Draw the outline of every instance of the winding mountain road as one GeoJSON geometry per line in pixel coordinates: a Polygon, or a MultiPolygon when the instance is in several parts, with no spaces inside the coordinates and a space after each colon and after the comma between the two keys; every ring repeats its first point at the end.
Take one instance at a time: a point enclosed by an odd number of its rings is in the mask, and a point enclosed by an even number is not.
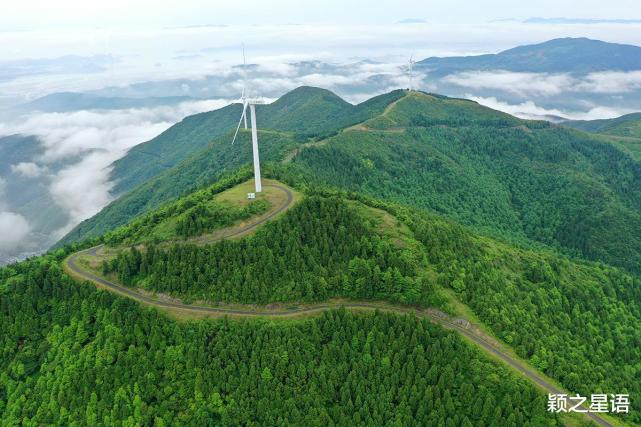
{"type": "MultiPolygon", "coordinates": [[[[342,307],[355,310],[375,310],[405,314],[413,314],[418,317],[427,318],[433,322],[451,330],[455,330],[533,382],[541,389],[548,393],[557,394],[570,394],[555,385],[542,375],[527,366],[504,349],[501,344],[490,338],[465,319],[454,318],[436,309],[422,309],[360,301],[348,302],[323,303],[301,307],[262,310],[235,308],[226,308],[194,305],[162,300],[144,294],[134,289],[115,283],[82,268],[77,262],[80,256],[97,256],[97,251],[104,245],[100,245],[74,253],[66,259],[65,266],[76,278],[92,282],[112,292],[155,307],[200,314],[208,314],[222,316],[226,315],[248,317],[291,317],[321,312],[342,307]]],[[[275,184],[266,184],[265,187],[273,187],[285,192],[287,196],[285,203],[265,217],[222,236],[218,240],[239,236],[259,226],[290,207],[294,199],[292,192],[286,187],[275,184]]],[[[585,416],[598,425],[607,427],[615,426],[598,414],[586,412],[585,416]]]]}

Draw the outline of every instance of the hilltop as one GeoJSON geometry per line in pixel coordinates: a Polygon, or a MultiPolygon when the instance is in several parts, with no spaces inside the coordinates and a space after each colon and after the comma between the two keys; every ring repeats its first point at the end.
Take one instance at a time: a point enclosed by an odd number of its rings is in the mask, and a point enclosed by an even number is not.
{"type": "Polygon", "coordinates": [[[610,119],[593,120],[583,121],[579,120],[573,121],[563,121],[563,125],[588,132],[609,136],[612,143],[634,156],[637,160],[641,160],[641,113],[633,113],[610,119]]]}
{"type": "Polygon", "coordinates": [[[616,136],[625,136],[641,138],[641,113],[633,113],[610,119],[586,120],[568,120],[563,122],[564,125],[589,132],[613,135],[616,136]]]}

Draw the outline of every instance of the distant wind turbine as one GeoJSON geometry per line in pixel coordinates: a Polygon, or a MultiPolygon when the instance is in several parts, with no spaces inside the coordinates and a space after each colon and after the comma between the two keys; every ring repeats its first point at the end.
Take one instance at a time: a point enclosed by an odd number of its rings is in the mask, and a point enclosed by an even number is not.
{"type": "MultiPolygon", "coordinates": [[[[256,193],[262,192],[262,187],[260,167],[256,118],[255,105],[266,103],[262,98],[249,98],[246,96],[245,83],[243,81],[243,88],[241,94],[241,98],[235,102],[243,105],[241,116],[232,141],[233,146],[241,125],[244,121],[245,129],[247,129],[247,121],[246,110],[249,105],[251,119],[252,145],[255,182],[255,189],[256,193]]],[[[243,46],[243,69],[245,69],[245,60],[244,43],[243,46]]],[[[250,194],[247,196],[250,198],[256,197],[250,194]]]]}
{"type": "Polygon", "coordinates": [[[413,67],[415,63],[415,62],[413,59],[413,53],[410,57],[409,62],[408,72],[409,78],[409,91],[412,91],[413,89],[413,67]]]}
{"type": "MultiPolygon", "coordinates": [[[[242,43],[243,63],[243,84],[241,96],[242,103],[244,104],[245,97],[246,83],[246,62],[245,51],[245,47],[244,43],[242,43]]],[[[244,120],[244,128],[247,129],[247,120],[246,115],[243,114],[244,120]]]]}

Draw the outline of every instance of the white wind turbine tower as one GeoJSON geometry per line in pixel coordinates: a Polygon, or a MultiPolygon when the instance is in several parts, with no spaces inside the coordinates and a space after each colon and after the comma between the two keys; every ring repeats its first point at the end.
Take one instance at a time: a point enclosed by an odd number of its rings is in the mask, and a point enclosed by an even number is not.
{"type": "Polygon", "coordinates": [[[413,89],[413,67],[415,63],[415,62],[413,59],[413,53],[410,57],[409,62],[408,72],[409,76],[409,91],[412,91],[413,89]]]}
{"type": "Polygon", "coordinates": [[[416,64],[416,61],[414,61],[414,55],[413,53],[410,57],[410,60],[408,68],[407,68],[410,81],[410,93],[413,89],[412,86],[412,81],[414,76],[413,71],[414,73],[414,64],[416,64]]]}
{"type": "MultiPolygon", "coordinates": [[[[233,145],[238,134],[241,125],[244,120],[245,129],[247,129],[247,121],[246,110],[249,105],[251,120],[252,144],[253,160],[255,183],[255,189],[256,193],[262,192],[262,187],[259,154],[255,106],[259,104],[265,104],[264,100],[260,98],[250,98],[246,97],[245,88],[244,82],[241,97],[237,102],[243,105],[241,116],[231,144],[233,145]]],[[[245,63],[244,44],[243,47],[243,70],[245,67],[245,63]]],[[[254,198],[256,194],[249,193],[247,198],[254,198]]]]}

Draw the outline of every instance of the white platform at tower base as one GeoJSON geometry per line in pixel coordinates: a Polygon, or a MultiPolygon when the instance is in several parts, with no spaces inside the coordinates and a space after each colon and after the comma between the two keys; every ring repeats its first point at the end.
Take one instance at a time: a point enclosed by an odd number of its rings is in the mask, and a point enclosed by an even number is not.
{"type": "Polygon", "coordinates": [[[252,192],[248,193],[247,194],[247,199],[254,199],[256,198],[256,194],[252,192]]]}

